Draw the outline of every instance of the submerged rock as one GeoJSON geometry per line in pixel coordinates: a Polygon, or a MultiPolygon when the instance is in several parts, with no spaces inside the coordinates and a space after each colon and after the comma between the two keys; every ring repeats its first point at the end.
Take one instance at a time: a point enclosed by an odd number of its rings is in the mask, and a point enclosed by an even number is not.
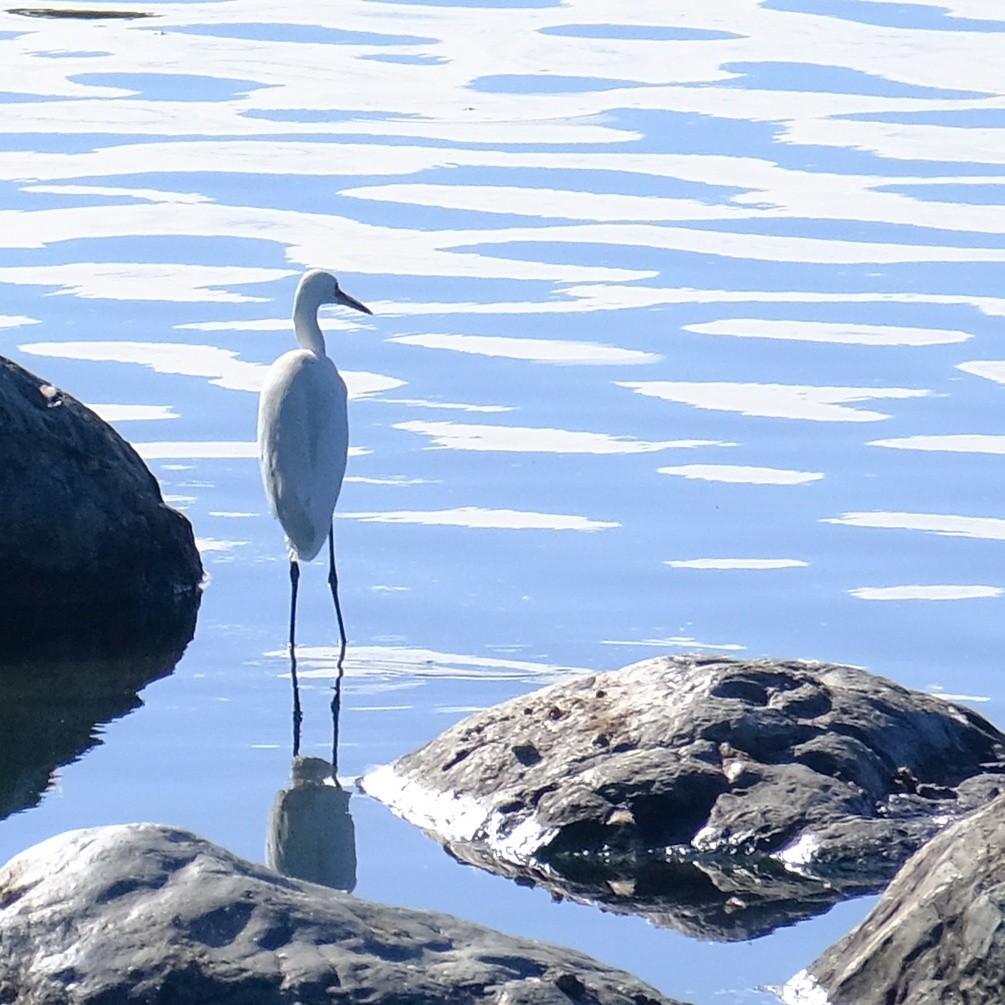
{"type": "Polygon", "coordinates": [[[540,1005],[673,1005],[672,1000],[627,974],[573,951],[510,936],[443,914],[384,906],[305,882],[288,879],[184,831],[149,823],[78,830],[46,841],[12,859],[0,872],[0,1002],[37,1005],[59,1001],[82,1005],[113,1002],[232,1003],[236,1005],[316,1005],[360,1001],[398,1005],[483,1002],[540,1005]]]}
{"type": "Polygon", "coordinates": [[[458,858],[576,899],[587,899],[707,938],[747,938],[824,909],[845,896],[879,888],[906,858],[953,817],[981,806],[1005,778],[1005,737],[974,712],[850,667],[805,662],[745,661],[713,657],[665,657],[646,661],[618,671],[576,677],[474,714],[413,753],[362,778],[364,789],[437,837],[458,858]]]}
{"type": "Polygon", "coordinates": [[[944,1003],[948,1005],[998,1005],[1005,1000],[1005,797],[1000,797],[981,811],[948,827],[906,863],[867,918],[850,934],[825,952],[810,968],[810,975],[800,974],[786,989],[786,1002],[829,1002],[833,1005],[886,1005],[891,1002],[944,1003]]]}
{"type": "Polygon", "coordinates": [[[133,449],[111,427],[80,402],[7,359],[0,357],[0,568],[0,605],[14,634],[28,640],[46,629],[46,621],[91,623],[104,619],[119,623],[117,604],[171,605],[178,592],[195,592],[204,574],[189,521],[163,502],[157,481],[133,449]]]}

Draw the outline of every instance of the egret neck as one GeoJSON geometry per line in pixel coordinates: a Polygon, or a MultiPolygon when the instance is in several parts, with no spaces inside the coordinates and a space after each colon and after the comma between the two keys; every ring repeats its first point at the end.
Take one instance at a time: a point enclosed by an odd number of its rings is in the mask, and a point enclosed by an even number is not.
{"type": "Polygon", "coordinates": [[[298,297],[294,308],[293,321],[296,338],[302,347],[322,357],[326,355],[325,341],[317,320],[317,314],[320,304],[303,297],[298,297]]]}

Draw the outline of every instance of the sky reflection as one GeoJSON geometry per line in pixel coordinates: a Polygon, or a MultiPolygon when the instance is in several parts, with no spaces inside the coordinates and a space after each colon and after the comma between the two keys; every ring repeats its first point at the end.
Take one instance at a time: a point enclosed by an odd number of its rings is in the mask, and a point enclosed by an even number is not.
{"type": "Polygon", "coordinates": [[[501,425],[495,426],[444,422],[410,421],[396,424],[395,428],[431,437],[435,446],[458,450],[580,454],[629,454],[646,453],[670,449],[689,449],[705,446],[731,446],[717,441],[685,440],[651,442],[591,432],[541,428],[525,428],[501,425]]]}
{"type": "Polygon", "coordinates": [[[736,412],[742,415],[827,422],[872,422],[890,418],[887,413],[851,407],[857,403],[888,399],[907,399],[927,396],[930,391],[901,388],[871,388],[825,387],[727,382],[709,382],[703,383],[654,381],[650,382],[619,382],[620,386],[626,387],[642,395],[667,401],[691,405],[697,408],[736,412]]]}

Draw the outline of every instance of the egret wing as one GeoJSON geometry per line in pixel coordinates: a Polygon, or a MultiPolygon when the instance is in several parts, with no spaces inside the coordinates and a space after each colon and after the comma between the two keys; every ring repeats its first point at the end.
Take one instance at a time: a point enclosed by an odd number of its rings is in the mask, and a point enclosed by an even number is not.
{"type": "Polygon", "coordinates": [[[320,551],[328,532],[346,467],[348,439],[346,386],[331,360],[300,349],[280,357],[269,371],[261,396],[259,414],[259,448],[263,482],[274,514],[284,528],[294,558],[309,560],[320,551]]]}

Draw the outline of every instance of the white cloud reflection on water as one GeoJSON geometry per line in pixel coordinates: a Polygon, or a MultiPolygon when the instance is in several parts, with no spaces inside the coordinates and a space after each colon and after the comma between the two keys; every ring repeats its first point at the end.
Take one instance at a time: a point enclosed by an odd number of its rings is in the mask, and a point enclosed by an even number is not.
{"type": "MultiPolygon", "coordinates": [[[[544,172],[606,171],[735,189],[722,203],[645,196],[653,211],[643,219],[660,219],[662,205],[667,219],[702,219],[821,219],[863,221],[989,234],[1005,233],[1005,212],[1000,205],[933,201],[887,190],[889,177],[799,170],[758,158],[702,154],[591,153],[588,158],[573,153],[521,152],[340,143],[335,164],[330,143],[281,138],[274,140],[183,140],[137,144],[122,142],[88,151],[55,154],[31,151],[0,154],[0,178],[15,180],[30,177],[51,180],[167,172],[181,174],[204,171],[209,157],[220,172],[326,176],[335,168],[340,176],[407,175],[439,168],[532,169],[544,172]]],[[[537,190],[490,186],[390,184],[343,190],[341,195],[358,195],[365,190],[367,198],[429,206],[438,197],[444,205],[481,212],[489,195],[509,213],[533,215],[537,190]]],[[[595,219],[597,207],[607,207],[622,222],[627,212],[614,213],[615,206],[634,207],[639,197],[619,192],[590,191],[556,191],[540,209],[552,216],[557,205],[574,218],[595,219]]],[[[997,181],[993,178],[907,177],[898,179],[898,188],[925,191],[947,184],[967,186],[997,181]]],[[[200,195],[118,187],[114,194],[167,203],[206,202],[200,195]]],[[[48,191],[70,194],[111,194],[108,186],[49,186],[48,191]]],[[[64,225],[68,234],[73,228],[70,219],[64,225]]]]}
{"type": "Polygon", "coordinates": [[[913,436],[870,441],[867,445],[897,449],[938,452],[1005,454],[1005,434],[924,434],[913,436]]]}
{"type": "Polygon", "coordinates": [[[886,413],[852,407],[856,404],[875,400],[920,398],[930,394],[928,390],[899,388],[854,387],[826,387],[738,382],[693,382],[652,381],[648,382],[617,382],[622,386],[646,396],[705,409],[736,412],[742,415],[827,422],[870,422],[890,418],[886,413]]]}
{"type": "Polygon", "coordinates": [[[383,397],[382,401],[386,404],[402,405],[408,407],[425,408],[437,410],[457,411],[495,414],[513,412],[514,406],[495,405],[437,401],[422,399],[403,399],[383,397]]]}
{"type": "MultiPolygon", "coordinates": [[[[0,282],[17,285],[58,287],[57,293],[88,299],[221,303],[230,304],[264,302],[266,298],[237,293],[220,287],[270,282],[291,275],[290,270],[264,269],[241,266],[214,266],[178,264],[72,262],[39,266],[0,266],[0,282]]],[[[35,237],[20,238],[5,236],[2,240],[7,247],[39,247],[41,244],[24,244],[23,241],[35,241],[35,237]]],[[[66,240],[72,237],[87,238],[87,233],[74,230],[51,240],[66,240]]],[[[101,218],[106,212],[102,207],[95,215],[101,218]]],[[[136,230],[132,228],[127,233],[136,234],[136,230]]],[[[29,227],[21,233],[31,233],[29,227]]],[[[19,225],[24,224],[23,213],[19,225]]]]}
{"type": "MultiPolygon", "coordinates": [[[[148,367],[158,373],[208,378],[211,384],[233,390],[259,392],[269,365],[240,360],[237,352],[206,345],[125,341],[117,342],[67,342],[27,343],[18,347],[26,354],[56,358],[136,364],[148,367]]],[[[404,381],[378,374],[341,370],[351,398],[358,398],[404,386],[404,381]]],[[[294,348],[295,344],[292,335],[283,350],[294,348]]]]}
{"type": "Polygon", "coordinates": [[[159,421],[179,418],[179,414],[169,405],[118,404],[96,403],[87,403],[87,406],[105,421],[111,423],[126,421],[159,421]]]}
{"type": "Polygon", "coordinates": [[[133,442],[132,445],[139,455],[146,460],[181,459],[258,459],[257,443],[249,441],[156,441],[154,442],[133,442]]]}
{"type": "MultiPolygon", "coordinates": [[[[460,680],[532,680],[536,683],[545,683],[572,673],[587,672],[585,668],[569,667],[511,658],[463,655],[402,646],[349,646],[345,663],[345,674],[356,681],[385,676],[393,678],[446,678],[460,680]]],[[[318,646],[297,646],[297,676],[307,679],[327,679],[336,671],[339,652],[338,647],[318,646]]],[[[287,663],[288,657],[286,650],[272,650],[263,655],[287,663]]]]}
{"type": "Polygon", "coordinates": [[[740,653],[745,647],[738,643],[719,643],[703,642],[691,636],[674,636],[665,638],[613,639],[603,639],[601,644],[607,646],[637,646],[641,645],[658,649],[678,649],[688,651],[702,650],[719,651],[727,653],[740,653]]]}
{"type": "Polygon", "coordinates": [[[819,343],[872,346],[914,346],[943,345],[964,342],[973,337],[970,333],[959,331],[856,324],[852,323],[829,323],[814,321],[736,318],[682,326],[685,330],[701,334],[722,335],[745,338],[759,338],[819,343]]]}
{"type": "MultiPolygon", "coordinates": [[[[322,131],[472,139],[496,143],[521,142],[527,124],[537,124],[545,143],[606,142],[626,133],[588,121],[612,106],[724,115],[743,121],[789,119],[843,128],[848,135],[820,129],[806,139],[896,150],[902,130],[871,122],[834,122],[832,117],[877,109],[939,107],[939,99],[838,92],[805,73],[788,88],[731,87],[751,66],[789,63],[812,42],[815,64],[840,66],[865,78],[898,81],[905,87],[942,89],[958,96],[955,102],[981,108],[998,52],[991,36],[977,32],[954,32],[952,49],[944,48],[938,60],[929,57],[925,31],[887,28],[831,17],[754,7],[739,0],[725,0],[711,11],[633,3],[633,22],[661,26],[727,29],[723,37],[695,43],[647,40],[571,38],[545,32],[568,23],[569,12],[560,8],[522,9],[517,20],[506,10],[415,5],[359,10],[351,6],[339,16],[341,29],[417,36],[419,52],[436,60],[420,67],[359,59],[387,53],[380,39],[357,44],[329,45],[225,37],[228,22],[268,23],[276,13],[248,3],[233,11],[220,4],[161,6],[155,28],[103,22],[102,52],[77,60],[32,60],[32,74],[0,74],[3,88],[50,98],[48,102],[13,106],[45,128],[51,119],[84,129],[98,111],[124,131],[233,135],[262,128],[254,112],[326,109],[330,98],[314,82],[328,74],[337,74],[344,108],[384,112],[398,120],[314,123],[322,131]],[[113,104],[109,98],[130,93],[128,88],[75,81],[65,65],[74,62],[93,73],[170,72],[193,66],[222,81],[235,80],[234,97],[187,107],[184,119],[174,101],[147,101],[141,96],[113,104]],[[469,122],[460,114],[438,120],[428,114],[479,80],[535,75],[540,88],[478,89],[469,122]],[[562,89],[562,78],[610,78],[633,86],[562,89]],[[200,24],[212,25],[214,34],[192,34],[172,30],[200,24]],[[259,88],[239,87],[252,66],[259,88]],[[471,38],[492,37],[495,46],[470,45],[471,38]],[[75,98],[69,110],[59,96],[75,98]]],[[[11,47],[24,64],[42,43],[49,50],[64,41],[79,48],[77,25],[29,25],[11,47]]],[[[915,127],[916,159],[946,147],[933,127],[915,127]]],[[[283,13],[288,24],[325,24],[327,11],[319,4],[283,13]]],[[[580,1],[574,15],[582,23],[604,23],[611,14],[580,1]]],[[[297,123],[269,121],[273,132],[295,131],[297,123]]],[[[25,129],[19,114],[7,128],[25,129]]]]}
{"type": "Polygon", "coordinates": [[[17,328],[40,323],[37,319],[24,316],[10,315],[0,315],[0,329],[4,329],[17,328]]]}
{"type": "Polygon", "coordinates": [[[942,306],[968,306],[988,316],[1005,316],[1005,298],[959,294],[927,294],[912,292],[888,292],[832,293],[808,290],[797,291],[732,290],[658,287],[646,285],[628,286],[604,284],[567,286],[557,291],[555,297],[546,301],[430,302],[408,302],[374,301],[370,305],[382,316],[466,315],[503,314],[534,315],[596,313],[690,304],[724,304],[729,303],[762,304],[847,305],[878,304],[942,306]]]}
{"type": "MultiPolygon", "coordinates": [[[[326,262],[334,246],[340,249],[341,269],[358,273],[537,280],[568,283],[619,282],[656,276],[649,270],[495,257],[487,252],[494,246],[518,243],[620,246],[693,253],[745,260],[843,265],[942,262],[1004,262],[1005,251],[1000,248],[827,239],[636,224],[592,224],[485,230],[412,230],[364,224],[345,217],[287,210],[205,204],[182,205],[141,203],[127,206],[98,206],[18,212],[7,222],[9,246],[30,248],[64,240],[127,237],[138,233],[167,236],[226,236],[269,240],[288,247],[289,258],[299,262],[326,262]],[[393,243],[395,254],[388,257],[386,250],[393,243]]],[[[119,299],[156,299],[242,302],[259,298],[219,290],[217,286],[265,282],[290,275],[287,271],[186,265],[73,264],[44,268],[0,267],[0,280],[16,284],[57,285],[80,296],[119,299]]]]}
{"type": "Polygon", "coordinates": [[[875,601],[900,601],[909,600],[932,601],[944,601],[994,598],[1002,595],[1005,591],[999,587],[980,585],[960,585],[937,584],[933,585],[907,585],[887,587],[860,587],[848,591],[851,595],[860,599],[875,601]]]}
{"type": "Polygon", "coordinates": [[[985,360],[983,361],[975,361],[958,364],[957,369],[970,374],[1001,384],[1005,384],[1005,361],[993,360],[985,360]]]}
{"type": "Polygon", "coordinates": [[[421,333],[394,337],[390,341],[403,344],[486,356],[570,365],[635,365],[657,362],[662,358],[656,354],[593,343],[533,338],[519,338],[462,334],[421,333]]]}
{"type": "MultiPolygon", "coordinates": [[[[875,186],[889,182],[884,178],[812,174],[775,168],[777,178],[771,184],[732,196],[729,201],[717,204],[690,199],[603,192],[463,184],[451,185],[393,183],[344,189],[339,194],[354,198],[482,213],[614,223],[686,221],[773,220],[804,216],[817,219],[866,221],[931,227],[945,230],[995,234],[1005,233],[1005,209],[996,205],[965,205],[916,199],[902,194],[875,191],[875,186]],[[827,194],[819,192],[822,185],[827,185],[827,194]]],[[[745,187],[751,186],[750,177],[742,179],[745,187]]]]}
{"type": "Polygon", "coordinates": [[[712,205],[696,200],[582,191],[563,191],[554,189],[475,185],[398,184],[345,189],[339,194],[355,198],[483,213],[607,222],[727,219],[744,219],[764,215],[782,215],[778,209],[769,214],[762,210],[725,205],[712,205]]]}
{"type": "Polygon", "coordinates": [[[630,224],[591,224],[501,229],[482,234],[458,234],[455,239],[485,246],[518,242],[569,242],[590,245],[643,247],[753,261],[839,265],[946,262],[1005,262],[1005,250],[992,241],[989,247],[899,243],[891,241],[858,241],[786,235],[782,236],[715,229],[630,224]]]}
{"type": "Polygon", "coordinates": [[[822,472],[809,472],[753,466],[698,464],[657,468],[658,473],[683,477],[690,479],[739,484],[787,486],[806,484],[825,478],[822,472]]]}
{"type": "Polygon", "coordinates": [[[395,424],[394,428],[430,437],[436,447],[458,450],[579,454],[634,454],[655,452],[667,449],[688,449],[706,446],[734,446],[721,441],[699,440],[646,441],[603,433],[546,428],[534,428],[503,425],[486,425],[420,421],[415,420],[395,424]]]}
{"type": "Polygon", "coordinates": [[[767,558],[699,558],[695,559],[670,560],[665,563],[673,568],[702,570],[723,571],[743,570],[760,571],[795,568],[805,568],[810,563],[797,559],[767,558]]]}
{"type": "Polygon", "coordinates": [[[348,512],[336,513],[338,518],[369,523],[412,524],[428,526],[445,526],[478,529],[577,531],[594,531],[619,527],[616,522],[594,520],[584,516],[474,507],[459,507],[454,509],[423,511],[348,512]]]}
{"type": "Polygon", "coordinates": [[[994,517],[977,517],[960,515],[901,512],[850,512],[834,518],[826,518],[821,522],[864,528],[924,531],[942,535],[964,537],[998,541],[1005,541],[1005,519],[994,517]]]}
{"type": "Polygon", "coordinates": [[[569,305],[570,310],[611,310],[682,304],[758,303],[843,304],[902,304],[971,306],[985,315],[1005,317],[1005,298],[956,294],[935,294],[911,292],[867,292],[781,291],[662,288],[647,286],[606,286],[576,286],[564,289],[562,294],[576,299],[577,306],[569,305]]]}
{"type": "MultiPolygon", "coordinates": [[[[129,205],[101,205],[0,213],[0,226],[6,230],[5,242],[11,247],[40,248],[61,241],[123,238],[141,234],[151,237],[226,237],[270,241],[287,249],[288,259],[303,263],[326,263],[335,248],[339,249],[340,270],[383,275],[496,278],[569,282],[619,282],[653,277],[654,271],[505,258],[463,249],[517,240],[562,241],[566,235],[536,231],[414,230],[363,223],[344,216],[249,206],[229,206],[212,203],[182,204],[140,202],[129,205]]],[[[162,264],[72,263],[50,267],[0,267],[0,280],[15,284],[58,285],[79,296],[112,299],[196,300],[210,302],[245,302],[263,298],[221,291],[214,286],[266,282],[290,276],[289,270],[162,264]]],[[[656,235],[621,228],[621,244],[644,243],[656,235]]],[[[606,243],[612,235],[576,234],[577,239],[606,243]]],[[[981,260],[994,252],[970,252],[965,260],[981,260]]]]}
{"type": "Polygon", "coordinates": [[[196,193],[180,193],[154,189],[79,184],[49,185],[22,185],[21,191],[40,194],[95,197],[122,197],[159,203],[183,204],[188,203],[205,203],[211,201],[209,197],[196,193]]]}
{"type": "Polygon", "coordinates": [[[246,541],[219,539],[208,537],[196,537],[196,545],[201,554],[206,554],[215,553],[226,554],[249,543],[246,541]]]}

